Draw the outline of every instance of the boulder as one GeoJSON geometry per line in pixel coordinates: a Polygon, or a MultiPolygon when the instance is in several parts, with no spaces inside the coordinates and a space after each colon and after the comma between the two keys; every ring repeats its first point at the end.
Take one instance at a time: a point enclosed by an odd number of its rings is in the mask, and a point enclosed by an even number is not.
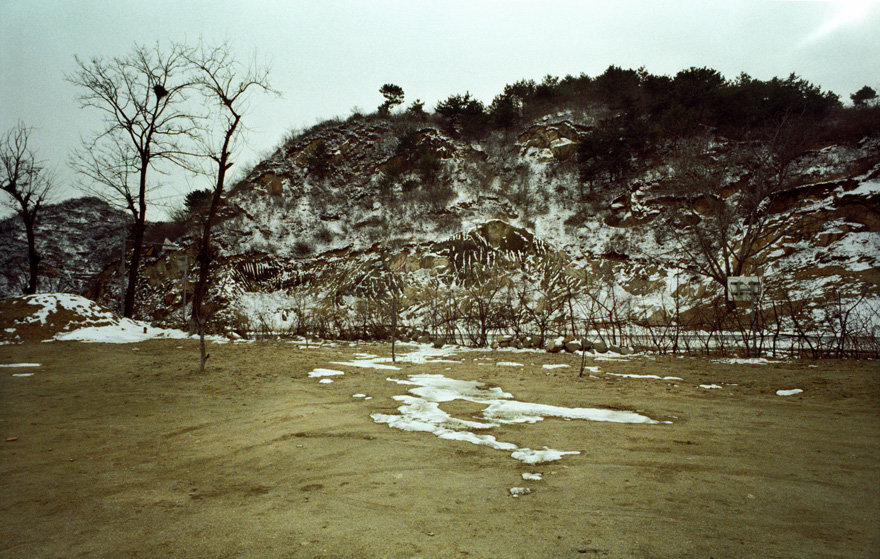
{"type": "Polygon", "coordinates": [[[432,341],[431,337],[425,334],[423,334],[417,338],[417,342],[421,344],[428,344],[432,343],[432,341]]]}
{"type": "Polygon", "coordinates": [[[503,348],[510,347],[511,343],[513,340],[513,336],[502,335],[504,336],[498,336],[496,342],[498,346],[503,348]]]}
{"type": "Polygon", "coordinates": [[[600,341],[596,341],[593,345],[593,349],[598,353],[607,353],[608,349],[607,345],[604,342],[600,341]]]}
{"type": "Polygon", "coordinates": [[[447,342],[447,341],[445,336],[437,336],[432,340],[433,346],[434,348],[439,349],[443,347],[447,342]]]}
{"type": "Polygon", "coordinates": [[[578,340],[571,340],[566,342],[564,347],[567,353],[573,353],[581,349],[581,342],[578,340]]]}
{"type": "Polygon", "coordinates": [[[565,343],[565,338],[561,337],[558,337],[554,339],[548,340],[545,346],[546,351],[550,353],[557,353],[561,351],[564,347],[565,343]]]}

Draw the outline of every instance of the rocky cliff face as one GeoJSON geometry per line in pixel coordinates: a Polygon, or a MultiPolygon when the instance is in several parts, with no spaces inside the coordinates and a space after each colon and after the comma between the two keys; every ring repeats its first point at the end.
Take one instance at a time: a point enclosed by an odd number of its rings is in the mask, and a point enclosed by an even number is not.
{"type": "MultiPolygon", "coordinates": [[[[46,206],[39,215],[36,230],[38,250],[42,257],[38,290],[42,292],[68,292],[83,295],[100,272],[121,252],[122,241],[128,221],[125,213],[96,198],[78,198],[46,206]]],[[[27,275],[27,247],[23,226],[17,215],[0,221],[0,297],[4,298],[21,294],[27,275]]]]}
{"type": "MultiPolygon", "coordinates": [[[[619,329],[621,324],[676,324],[702,328],[709,315],[723,307],[724,287],[680,254],[672,218],[689,211],[678,223],[682,236],[699,223],[717,219],[717,206],[748,199],[751,171],[726,155],[738,146],[723,138],[711,138],[707,160],[725,162],[728,179],[714,195],[676,193],[669,185],[679,171],[671,159],[675,147],[668,144],[634,163],[632,172],[619,181],[589,185],[580,180],[575,147],[596,122],[593,114],[565,112],[477,140],[457,137],[429,119],[359,117],[323,125],[288,141],[228,192],[217,228],[218,261],[213,291],[214,324],[218,329],[269,330],[340,336],[380,335],[390,322],[389,309],[400,308],[400,319],[412,329],[447,331],[480,343],[488,331],[572,332],[587,323],[619,329]]],[[[880,297],[880,138],[873,137],[852,145],[814,145],[789,166],[785,185],[761,202],[766,226],[757,242],[761,256],[744,263],[742,274],[763,276],[766,308],[802,312],[816,324],[830,319],[829,304],[876,314],[880,297]]],[[[153,254],[146,259],[138,312],[141,318],[180,322],[185,254],[194,262],[193,237],[182,238],[182,251],[153,254]]],[[[102,275],[94,296],[111,306],[119,268],[112,264],[102,275]]],[[[753,225],[738,222],[728,229],[741,236],[753,225]]]]}

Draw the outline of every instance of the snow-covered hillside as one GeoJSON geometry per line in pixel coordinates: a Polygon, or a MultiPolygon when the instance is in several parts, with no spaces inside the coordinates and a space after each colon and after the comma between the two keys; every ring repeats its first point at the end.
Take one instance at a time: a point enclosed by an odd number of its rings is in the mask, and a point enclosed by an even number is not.
{"type": "MultiPolygon", "coordinates": [[[[212,291],[213,327],[220,331],[293,333],[337,337],[386,337],[395,318],[409,338],[429,333],[481,346],[501,335],[545,339],[572,335],[662,351],[714,349],[727,345],[821,352],[862,345],[874,352],[880,318],[880,137],[870,137],[853,144],[815,143],[782,166],[768,144],[735,142],[718,136],[704,136],[701,144],[667,140],[643,157],[634,159],[628,174],[611,182],[583,180],[576,147],[598,122],[596,113],[568,110],[529,123],[516,130],[496,131],[475,139],[452,133],[431,118],[363,117],[328,123],[289,140],[227,193],[216,230],[217,266],[212,291]],[[726,276],[761,276],[764,292],[755,309],[725,300],[726,276]],[[772,182],[776,187],[755,203],[748,219],[741,218],[757,187],[772,182]],[[718,246],[719,256],[702,250],[700,243],[718,246]]],[[[184,262],[194,263],[194,237],[183,237],[181,250],[150,254],[143,265],[145,281],[138,298],[138,317],[179,324],[184,262]]],[[[108,306],[118,304],[118,265],[111,265],[100,278],[99,299],[108,306]]]]}
{"type": "MultiPolygon", "coordinates": [[[[41,256],[38,292],[64,292],[85,294],[90,284],[114,256],[118,258],[128,221],[125,213],[96,198],[89,197],[67,200],[61,203],[47,205],[39,212],[36,228],[37,251],[41,256]]],[[[27,280],[27,248],[24,227],[16,215],[0,221],[0,298],[20,295],[27,280]]]]}

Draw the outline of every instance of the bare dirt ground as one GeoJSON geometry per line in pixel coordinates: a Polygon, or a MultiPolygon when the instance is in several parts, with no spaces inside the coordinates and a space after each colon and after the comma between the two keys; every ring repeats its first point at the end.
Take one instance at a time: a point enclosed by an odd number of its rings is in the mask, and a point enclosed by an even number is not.
{"type": "MultiPolygon", "coordinates": [[[[350,360],[357,351],[388,355],[389,346],[371,345],[309,348],[283,343],[213,345],[207,374],[196,374],[198,347],[193,341],[157,340],[138,344],[30,343],[0,346],[0,363],[40,362],[39,368],[0,368],[0,557],[121,557],[466,558],[879,557],[880,553],[880,372],[877,361],[809,361],[763,365],[728,365],[695,358],[648,357],[587,363],[601,370],[578,380],[576,356],[537,353],[467,352],[451,357],[462,363],[401,364],[398,372],[330,364],[350,360]],[[385,380],[429,372],[501,387],[523,401],[564,406],[635,410],[670,424],[622,424],[556,419],[493,428],[492,435],[521,446],[581,451],[555,462],[529,466],[512,458],[508,452],[375,424],[370,413],[394,414],[406,387],[385,380]],[[318,367],[345,370],[332,384],[320,384],[307,373],[318,367]],[[607,373],[677,376],[681,381],[615,377],[607,373]],[[523,481],[522,472],[543,472],[541,481],[523,481]],[[528,486],[533,492],[515,499],[509,489],[528,486]],[[544,363],[569,363],[573,368],[543,370],[544,363]],[[776,396],[776,389],[804,389],[795,396],[776,396]],[[522,367],[496,366],[502,360],[523,363],[522,367]],[[721,389],[700,388],[699,384],[719,384],[721,389]]],[[[478,406],[454,402],[446,410],[461,417],[480,412],[478,406]]]]}

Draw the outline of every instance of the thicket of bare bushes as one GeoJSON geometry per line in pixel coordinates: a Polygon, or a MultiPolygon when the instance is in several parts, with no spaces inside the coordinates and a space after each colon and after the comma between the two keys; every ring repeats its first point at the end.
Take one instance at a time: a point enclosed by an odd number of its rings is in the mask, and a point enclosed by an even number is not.
{"type": "Polygon", "coordinates": [[[374,281],[375,295],[369,297],[329,296],[321,300],[293,294],[287,308],[236,317],[234,331],[256,337],[303,337],[344,340],[369,340],[440,341],[478,347],[495,346],[499,339],[512,346],[547,347],[560,338],[579,341],[586,348],[624,348],[663,354],[791,358],[849,358],[880,357],[880,309],[863,297],[844,298],[840,294],[818,306],[814,294],[793,292],[776,286],[753,306],[746,303],[729,304],[721,287],[710,285],[698,300],[681,289],[652,301],[631,294],[614,280],[551,264],[541,267],[470,266],[467,276],[447,285],[436,281],[417,287],[403,285],[398,274],[389,271],[374,281]],[[380,291],[382,285],[396,285],[394,290],[380,291]]]}

